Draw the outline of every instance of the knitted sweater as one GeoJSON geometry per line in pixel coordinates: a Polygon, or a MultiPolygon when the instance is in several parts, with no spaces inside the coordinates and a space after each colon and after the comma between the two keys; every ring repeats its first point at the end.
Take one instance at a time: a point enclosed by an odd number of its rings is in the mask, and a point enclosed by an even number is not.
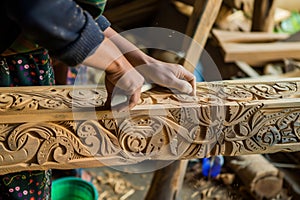
{"type": "Polygon", "coordinates": [[[0,55],[11,46],[20,37],[25,38],[41,47],[48,49],[50,54],[69,65],[74,66],[82,62],[104,39],[103,31],[110,26],[109,22],[102,14],[106,0],[20,0],[0,0],[0,55]]]}

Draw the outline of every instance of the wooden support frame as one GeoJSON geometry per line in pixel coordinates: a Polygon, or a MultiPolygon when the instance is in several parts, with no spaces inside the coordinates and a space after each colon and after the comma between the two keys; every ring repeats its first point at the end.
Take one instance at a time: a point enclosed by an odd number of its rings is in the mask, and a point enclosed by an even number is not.
{"type": "Polygon", "coordinates": [[[300,89],[300,79],[291,78],[273,81],[250,80],[236,81],[206,82],[197,84],[197,96],[193,97],[182,94],[176,94],[169,90],[157,88],[143,94],[138,105],[129,113],[117,113],[103,109],[106,94],[104,86],[96,88],[90,87],[74,88],[70,86],[49,86],[29,87],[1,88],[0,97],[0,174],[4,174],[24,170],[33,170],[53,168],[62,169],[123,165],[138,163],[147,160],[182,160],[219,155],[229,156],[270,153],[282,151],[288,152],[300,150],[300,101],[298,97],[300,89]]]}
{"type": "MultiPolygon", "coordinates": [[[[183,42],[183,50],[188,46],[185,58],[182,63],[185,68],[190,72],[194,73],[196,67],[199,61],[205,45],[218,14],[222,4],[223,0],[195,0],[193,6],[193,10],[192,14],[189,19],[186,29],[185,34],[193,39],[192,43],[190,43],[190,40],[183,42]]],[[[182,161],[177,161],[173,163],[162,169],[156,171],[152,180],[152,183],[147,194],[146,199],[168,200],[180,198],[180,191],[183,183],[184,177],[188,163],[188,160],[182,161]],[[168,191],[166,192],[156,192],[158,191],[168,191]]]]}
{"type": "Polygon", "coordinates": [[[274,17],[277,4],[277,0],[254,0],[254,7],[252,21],[252,25],[251,30],[253,31],[272,32],[273,32],[274,28],[274,17]]]}
{"type": "MultiPolygon", "coordinates": [[[[194,42],[192,44],[188,44],[188,48],[185,59],[183,63],[184,67],[191,72],[194,72],[195,68],[198,64],[199,60],[212,28],[221,7],[223,0],[196,0],[194,3],[194,10],[192,15],[188,23],[186,30],[186,34],[191,37],[192,37],[194,42]]],[[[183,45],[186,45],[185,41],[183,45]]]]}

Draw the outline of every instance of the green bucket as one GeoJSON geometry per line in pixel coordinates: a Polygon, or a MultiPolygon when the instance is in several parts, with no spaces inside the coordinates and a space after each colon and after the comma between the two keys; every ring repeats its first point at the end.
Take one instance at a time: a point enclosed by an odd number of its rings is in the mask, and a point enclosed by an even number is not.
{"type": "Polygon", "coordinates": [[[66,177],[64,178],[60,178],[56,180],[53,181],[51,194],[52,200],[97,200],[98,198],[98,194],[97,190],[93,184],[82,179],[77,177],[66,177]]]}

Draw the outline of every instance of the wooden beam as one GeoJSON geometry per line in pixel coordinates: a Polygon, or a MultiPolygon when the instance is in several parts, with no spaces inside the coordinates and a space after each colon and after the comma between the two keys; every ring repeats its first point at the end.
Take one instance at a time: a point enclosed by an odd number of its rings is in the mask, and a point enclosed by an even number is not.
{"type": "Polygon", "coordinates": [[[256,65],[264,63],[273,61],[277,61],[290,58],[293,59],[300,59],[300,43],[295,41],[288,41],[291,35],[287,34],[279,34],[260,32],[253,32],[249,33],[235,32],[223,31],[215,29],[212,32],[214,38],[220,46],[224,57],[224,61],[227,62],[243,61],[251,65],[256,65]],[[282,40],[285,42],[279,42],[282,40]]]}
{"type": "Polygon", "coordinates": [[[277,42],[281,40],[285,40],[289,38],[290,34],[281,33],[277,33],[257,32],[246,32],[228,31],[216,29],[213,29],[212,32],[213,36],[217,41],[217,42],[221,44],[226,43],[264,43],[277,42]]]}
{"type": "Polygon", "coordinates": [[[251,64],[262,63],[266,62],[277,61],[290,58],[291,59],[300,59],[300,42],[276,42],[272,43],[222,43],[222,49],[224,52],[224,58],[225,62],[243,61],[251,65],[251,64]]]}
{"type": "Polygon", "coordinates": [[[277,0],[255,0],[254,3],[254,7],[252,19],[252,26],[251,30],[253,31],[272,32],[273,32],[274,28],[274,17],[277,4],[276,6],[276,4],[277,0]]]}
{"type": "Polygon", "coordinates": [[[184,179],[184,177],[186,170],[188,162],[187,160],[179,160],[175,161],[166,167],[163,168],[156,171],[155,172],[149,189],[146,196],[145,200],[172,200],[181,199],[181,193],[180,193],[184,179]]]}
{"type": "Polygon", "coordinates": [[[255,71],[251,66],[244,62],[238,61],[234,63],[239,67],[240,71],[241,70],[248,76],[252,78],[256,78],[260,77],[260,74],[255,71]]]}
{"type": "Polygon", "coordinates": [[[226,5],[232,8],[239,9],[237,10],[242,10],[245,6],[245,4],[252,4],[253,6],[254,0],[224,0],[225,5],[226,5]]]}
{"type": "MultiPolygon", "coordinates": [[[[222,0],[196,0],[194,2],[192,15],[190,17],[186,30],[186,35],[192,37],[192,42],[189,37],[187,41],[183,41],[183,47],[184,51],[188,46],[186,53],[185,58],[183,62],[183,66],[189,71],[193,73],[199,61],[210,32],[216,19],[222,4],[222,0]]],[[[152,182],[153,183],[150,188],[148,193],[146,199],[151,199],[166,200],[179,199],[180,192],[183,182],[186,169],[188,161],[178,161],[166,167],[155,172],[152,182]],[[154,193],[159,189],[157,188],[169,189],[162,193],[154,193]],[[163,177],[163,181],[161,180],[163,177]]]]}
{"type": "Polygon", "coordinates": [[[191,72],[194,72],[195,68],[197,65],[207,40],[210,32],[216,19],[222,4],[222,0],[203,0],[199,1],[195,1],[193,13],[189,21],[186,32],[188,36],[192,37],[193,41],[192,43],[187,44],[184,42],[183,46],[187,45],[188,47],[183,66],[191,72]]]}
{"type": "Polygon", "coordinates": [[[298,97],[300,89],[300,78],[269,81],[254,80],[210,82],[197,83],[197,97],[174,93],[169,90],[159,88],[143,93],[139,104],[129,112],[117,113],[103,108],[106,97],[105,87],[94,88],[90,87],[74,88],[70,86],[52,86],[0,88],[0,174],[4,174],[24,170],[33,170],[53,168],[62,169],[123,165],[138,163],[147,160],[183,160],[218,155],[231,156],[253,154],[262,154],[283,151],[300,151],[300,101],[298,97]]]}

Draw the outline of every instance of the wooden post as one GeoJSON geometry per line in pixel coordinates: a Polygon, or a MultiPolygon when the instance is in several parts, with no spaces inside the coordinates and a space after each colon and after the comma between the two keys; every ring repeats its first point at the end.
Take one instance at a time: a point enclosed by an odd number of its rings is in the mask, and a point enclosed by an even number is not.
{"type": "Polygon", "coordinates": [[[255,0],[254,3],[254,7],[252,21],[252,26],[251,30],[254,31],[268,32],[272,32],[274,28],[274,16],[276,8],[276,1],[278,0],[255,0]]]}
{"type": "Polygon", "coordinates": [[[180,193],[182,186],[186,169],[188,163],[187,159],[183,161],[176,161],[174,162],[168,166],[156,171],[154,174],[151,184],[151,185],[146,196],[145,200],[176,200],[180,199],[180,193]]]}
{"type": "MultiPolygon", "coordinates": [[[[187,35],[192,37],[193,43],[189,44],[183,65],[187,69],[191,72],[194,72],[196,66],[199,61],[201,55],[208,38],[210,32],[216,19],[222,4],[222,0],[196,0],[194,6],[194,10],[192,15],[189,21],[186,32],[187,35]]],[[[182,44],[186,46],[186,43],[182,44]]]]}
{"type": "MultiPolygon", "coordinates": [[[[222,3],[222,0],[196,0],[194,3],[194,9],[192,15],[189,20],[186,30],[186,35],[191,36],[195,40],[191,44],[184,41],[182,46],[189,45],[189,46],[183,66],[191,72],[194,72],[195,67],[199,61],[202,51],[203,50],[209,34],[212,28],[222,3]]],[[[162,169],[156,171],[152,180],[152,184],[146,197],[147,200],[157,199],[158,200],[175,200],[180,198],[180,192],[183,182],[188,162],[187,159],[183,161],[177,161],[162,169]]]]}
{"type": "Polygon", "coordinates": [[[232,8],[239,9],[237,10],[242,10],[243,8],[244,6],[245,8],[245,4],[248,4],[253,3],[253,0],[224,0],[224,3],[228,6],[232,8]]]}

